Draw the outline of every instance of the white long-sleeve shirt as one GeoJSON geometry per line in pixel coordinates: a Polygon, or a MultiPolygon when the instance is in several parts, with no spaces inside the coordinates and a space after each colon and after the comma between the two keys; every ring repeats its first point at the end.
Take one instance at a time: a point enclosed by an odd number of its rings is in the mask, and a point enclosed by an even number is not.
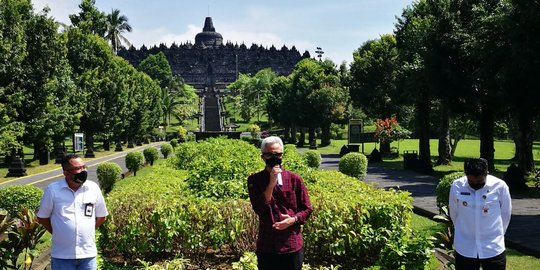
{"type": "Polygon", "coordinates": [[[505,250],[504,235],[508,227],[510,220],[512,207],[509,189],[504,181],[488,174],[485,186],[478,190],[475,190],[469,186],[466,175],[456,180],[452,183],[449,196],[449,207],[450,215],[455,227],[454,242],[454,248],[460,255],[471,258],[478,258],[482,259],[489,258],[499,255],[505,250]]]}

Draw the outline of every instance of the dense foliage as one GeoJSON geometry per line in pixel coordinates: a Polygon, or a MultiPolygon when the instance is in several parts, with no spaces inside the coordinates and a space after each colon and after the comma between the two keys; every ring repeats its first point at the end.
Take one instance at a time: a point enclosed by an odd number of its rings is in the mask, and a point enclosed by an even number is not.
{"type": "Polygon", "coordinates": [[[179,145],[176,151],[176,160],[175,164],[177,168],[189,171],[187,182],[192,191],[199,196],[217,198],[247,198],[246,190],[246,180],[249,175],[264,168],[264,164],[261,159],[259,150],[246,142],[238,140],[230,140],[219,138],[213,138],[200,142],[189,142],[179,145]]]}
{"type": "Polygon", "coordinates": [[[39,188],[34,186],[20,185],[14,185],[0,189],[0,209],[6,210],[11,217],[16,217],[21,209],[22,208],[26,208],[34,211],[38,209],[40,201],[43,191],[39,188]]]}
{"type": "Polygon", "coordinates": [[[127,260],[134,260],[138,258],[157,260],[174,257],[180,254],[198,261],[204,259],[209,248],[217,248],[227,245],[239,254],[252,249],[255,242],[256,218],[251,210],[249,202],[245,200],[234,201],[230,199],[217,201],[205,198],[195,197],[185,182],[186,172],[162,166],[154,166],[153,172],[141,178],[130,178],[120,182],[107,198],[107,204],[111,213],[110,221],[104,224],[100,242],[106,254],[123,256],[127,260]]]}
{"type": "Polygon", "coordinates": [[[340,159],[339,164],[339,171],[347,175],[363,180],[367,173],[368,160],[365,155],[356,152],[352,152],[345,155],[340,159]]]}

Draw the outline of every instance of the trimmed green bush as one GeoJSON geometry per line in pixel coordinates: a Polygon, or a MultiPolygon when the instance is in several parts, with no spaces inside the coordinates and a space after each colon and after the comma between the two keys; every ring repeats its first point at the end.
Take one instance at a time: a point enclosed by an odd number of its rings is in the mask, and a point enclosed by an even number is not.
{"type": "Polygon", "coordinates": [[[174,148],[170,145],[172,144],[164,144],[162,145],[161,146],[161,152],[165,159],[167,159],[168,156],[172,153],[173,149],[174,148]]]}
{"type": "Polygon", "coordinates": [[[198,142],[190,142],[181,144],[176,151],[176,155],[175,166],[180,169],[188,170],[189,174],[187,181],[190,189],[197,195],[202,197],[221,198],[247,198],[247,179],[250,174],[264,169],[264,163],[260,156],[260,150],[251,145],[245,141],[220,138],[211,138],[206,140],[198,142]]]}
{"type": "Polygon", "coordinates": [[[441,178],[436,188],[436,193],[437,197],[436,198],[438,208],[441,209],[445,206],[448,207],[449,199],[449,194],[452,182],[456,179],[461,177],[465,175],[464,172],[455,172],[448,174],[441,178]]]}
{"type": "Polygon", "coordinates": [[[121,256],[128,261],[134,261],[139,258],[156,260],[174,258],[180,255],[194,262],[207,259],[207,250],[227,246],[229,251],[239,256],[245,251],[253,250],[256,239],[257,221],[248,200],[216,200],[205,198],[195,197],[184,181],[187,175],[185,171],[168,168],[164,163],[153,167],[152,172],[142,177],[134,178],[128,178],[118,183],[113,191],[108,195],[106,199],[110,214],[110,218],[102,227],[100,242],[104,248],[103,253],[108,257],[121,256]]]}
{"type": "Polygon", "coordinates": [[[159,156],[159,153],[156,147],[150,147],[143,150],[143,153],[146,163],[148,163],[152,166],[155,161],[158,160],[159,156]]]}
{"type": "Polygon", "coordinates": [[[29,208],[32,212],[38,209],[39,205],[43,192],[40,188],[34,186],[20,185],[14,185],[0,189],[0,209],[6,210],[11,217],[17,217],[18,214],[22,207],[29,208]]]}
{"type": "MultiPolygon", "coordinates": [[[[315,179],[314,183],[308,183],[308,190],[314,210],[313,214],[304,227],[304,234],[306,254],[312,254],[318,261],[339,263],[344,269],[358,269],[375,264],[380,261],[395,259],[395,249],[402,243],[408,243],[418,241],[423,243],[427,241],[424,236],[413,236],[410,223],[412,212],[412,198],[408,192],[378,189],[336,171],[317,171],[312,174],[315,179]],[[394,255],[391,257],[386,257],[381,254],[394,255]]],[[[410,254],[405,258],[401,258],[400,264],[407,265],[407,258],[414,258],[418,264],[427,262],[428,257],[423,258],[425,250],[410,249],[406,251],[417,253],[410,254]]],[[[409,247],[404,246],[402,250],[406,250],[409,247]]],[[[397,267],[388,269],[401,269],[397,267]]]]}
{"type": "Polygon", "coordinates": [[[135,152],[131,152],[126,155],[125,159],[126,167],[136,175],[136,171],[140,169],[144,164],[144,157],[143,153],[136,151],[135,152]]]}
{"type": "Polygon", "coordinates": [[[349,176],[357,178],[360,180],[363,180],[367,173],[368,160],[367,160],[366,156],[360,153],[352,152],[345,155],[340,159],[339,164],[339,171],[349,176]]]}
{"type": "Polygon", "coordinates": [[[179,143],[178,140],[178,139],[174,138],[176,139],[172,139],[170,142],[170,143],[174,150],[178,145],[179,143]]]}
{"type": "Polygon", "coordinates": [[[109,193],[112,190],[115,183],[121,179],[122,170],[120,166],[116,163],[112,162],[106,162],[98,165],[97,170],[97,176],[99,184],[101,188],[105,194],[109,193]]]}
{"type": "Polygon", "coordinates": [[[315,168],[315,169],[319,168],[319,167],[321,163],[321,156],[319,152],[315,150],[309,150],[304,153],[303,157],[308,167],[309,166],[311,168],[315,168]]]}
{"type": "MultiPolygon", "coordinates": [[[[177,134],[180,142],[183,142],[188,141],[187,129],[181,126],[179,126],[177,130],[177,134]]],[[[175,148],[174,144],[173,147],[175,148]]]]}

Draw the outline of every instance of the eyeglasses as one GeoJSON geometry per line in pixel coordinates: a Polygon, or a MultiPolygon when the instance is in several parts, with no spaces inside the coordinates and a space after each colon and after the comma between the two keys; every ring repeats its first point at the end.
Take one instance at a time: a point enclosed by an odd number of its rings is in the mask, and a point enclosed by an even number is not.
{"type": "Polygon", "coordinates": [[[79,170],[81,171],[86,169],[86,165],[82,165],[84,166],[74,167],[72,167],[66,170],[71,172],[74,171],[79,171],[79,170]]]}
{"type": "Polygon", "coordinates": [[[282,158],[283,154],[284,153],[263,153],[263,155],[262,153],[263,157],[268,158],[282,158]]]}

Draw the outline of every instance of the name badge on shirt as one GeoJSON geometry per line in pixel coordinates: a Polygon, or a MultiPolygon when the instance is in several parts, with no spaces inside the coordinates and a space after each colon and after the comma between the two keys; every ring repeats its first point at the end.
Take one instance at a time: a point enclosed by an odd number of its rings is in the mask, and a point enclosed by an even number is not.
{"type": "Polygon", "coordinates": [[[489,206],[485,205],[482,207],[482,215],[485,216],[489,215],[489,206]]]}
{"type": "Polygon", "coordinates": [[[471,193],[469,192],[460,192],[460,195],[471,195],[471,193]]]}
{"type": "Polygon", "coordinates": [[[85,216],[90,217],[92,217],[93,214],[94,204],[90,203],[86,203],[88,204],[85,204],[85,216]]]}

